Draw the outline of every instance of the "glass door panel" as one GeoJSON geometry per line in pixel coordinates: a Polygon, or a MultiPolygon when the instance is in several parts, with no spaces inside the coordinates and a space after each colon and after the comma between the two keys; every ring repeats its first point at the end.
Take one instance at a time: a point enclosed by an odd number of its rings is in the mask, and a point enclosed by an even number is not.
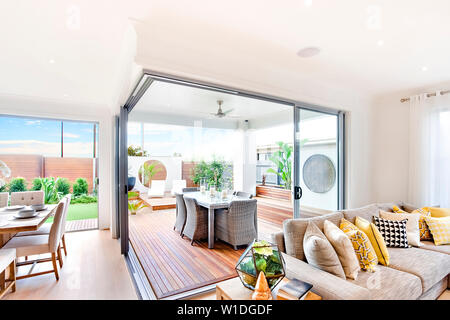
{"type": "Polygon", "coordinates": [[[340,168],[341,163],[340,156],[341,143],[340,142],[341,123],[339,113],[333,114],[297,107],[295,115],[295,125],[296,129],[295,136],[296,143],[295,158],[295,188],[294,193],[298,199],[301,194],[301,199],[296,200],[296,207],[299,213],[297,216],[302,217],[302,211],[307,212],[323,212],[319,209],[331,210],[332,211],[337,210],[341,207],[340,176],[342,171],[340,168]]]}

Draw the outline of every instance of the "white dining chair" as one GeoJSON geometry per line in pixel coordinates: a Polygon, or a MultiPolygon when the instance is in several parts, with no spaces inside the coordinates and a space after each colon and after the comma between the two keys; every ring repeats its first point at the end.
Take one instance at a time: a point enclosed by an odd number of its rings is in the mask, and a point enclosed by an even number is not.
{"type": "Polygon", "coordinates": [[[50,253],[52,257],[48,258],[42,258],[34,260],[19,262],[15,263],[17,267],[38,263],[47,262],[51,261],[53,266],[52,270],[43,271],[34,273],[30,273],[17,277],[18,280],[26,278],[50,273],[54,273],[56,280],[59,280],[59,273],[56,259],[58,258],[60,266],[62,265],[61,248],[60,246],[63,216],[64,215],[65,199],[62,199],[59,203],[55,210],[54,221],[51,227],[49,235],[39,235],[19,237],[14,237],[2,248],[9,249],[15,248],[17,258],[50,253]]]}
{"type": "Polygon", "coordinates": [[[44,204],[44,195],[45,197],[44,191],[40,190],[41,191],[34,191],[16,192],[12,192],[10,202],[11,202],[11,206],[16,205],[24,205],[28,206],[36,204],[44,204]]]}
{"type": "Polygon", "coordinates": [[[166,180],[152,180],[151,183],[151,188],[149,188],[148,192],[148,196],[149,198],[156,197],[164,197],[165,191],[166,180]]]}
{"type": "Polygon", "coordinates": [[[173,180],[171,192],[171,193],[174,197],[176,193],[180,194],[183,192],[183,188],[186,188],[186,180],[173,180]]]}
{"type": "MultiPolygon", "coordinates": [[[[67,250],[65,236],[65,230],[67,218],[67,214],[71,199],[71,194],[67,194],[64,198],[66,202],[65,203],[63,219],[62,224],[62,229],[61,234],[62,232],[61,243],[61,247],[64,251],[65,256],[67,256],[67,250]]],[[[38,230],[32,231],[28,231],[20,232],[15,235],[17,237],[27,236],[40,235],[48,235],[50,232],[52,224],[50,223],[44,223],[38,230]]]]}
{"type": "Polygon", "coordinates": [[[3,207],[9,206],[8,205],[9,193],[7,192],[4,192],[0,193],[0,208],[3,207]]]}

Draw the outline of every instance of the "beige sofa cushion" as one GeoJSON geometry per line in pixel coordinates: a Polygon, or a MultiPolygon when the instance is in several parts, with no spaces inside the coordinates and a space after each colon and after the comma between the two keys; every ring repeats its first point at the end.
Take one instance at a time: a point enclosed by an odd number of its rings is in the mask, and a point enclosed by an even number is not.
{"type": "Polygon", "coordinates": [[[425,292],[449,274],[450,270],[450,255],[445,254],[429,250],[425,250],[420,248],[388,248],[390,256],[390,267],[395,269],[413,274],[419,277],[422,282],[422,291],[425,292]]]}
{"type": "Polygon", "coordinates": [[[420,213],[411,214],[413,213],[399,213],[387,212],[380,209],[380,217],[384,219],[395,221],[401,221],[407,219],[406,229],[407,233],[408,243],[413,246],[417,247],[421,246],[420,239],[420,232],[419,225],[420,213]]]}
{"type": "Polygon", "coordinates": [[[355,218],[358,216],[365,219],[369,221],[373,221],[372,217],[375,216],[379,217],[379,209],[377,205],[376,204],[372,204],[367,206],[355,209],[351,209],[345,210],[342,211],[345,219],[349,221],[354,224],[355,222],[355,218]]]}
{"type": "Polygon", "coordinates": [[[343,268],[345,274],[347,278],[352,279],[356,279],[360,270],[359,262],[352,244],[350,240],[344,232],[330,221],[324,221],[324,233],[327,238],[335,250],[337,254],[343,268]]]}
{"type": "Polygon", "coordinates": [[[394,269],[378,264],[376,273],[361,272],[356,280],[347,279],[347,281],[367,289],[371,292],[372,299],[377,300],[402,300],[417,299],[422,293],[422,286],[420,278],[414,275],[394,269]]]}
{"type": "Polygon", "coordinates": [[[325,220],[328,220],[332,222],[337,225],[339,224],[340,220],[343,216],[339,211],[334,213],[328,214],[322,216],[311,218],[288,219],[283,222],[284,240],[285,249],[287,254],[301,260],[305,261],[305,258],[303,250],[303,240],[309,221],[314,222],[320,230],[323,230],[323,225],[325,220]]]}
{"type": "Polygon", "coordinates": [[[436,246],[433,241],[422,241],[421,244],[422,244],[421,248],[424,249],[438,252],[443,253],[450,255],[450,244],[446,245],[442,245],[436,246]]]}
{"type": "Polygon", "coordinates": [[[346,279],[344,271],[337,254],[325,235],[322,232],[313,222],[309,222],[308,226],[305,233],[303,243],[304,252],[307,262],[311,265],[319,269],[330,273],[343,279],[346,279]]]}

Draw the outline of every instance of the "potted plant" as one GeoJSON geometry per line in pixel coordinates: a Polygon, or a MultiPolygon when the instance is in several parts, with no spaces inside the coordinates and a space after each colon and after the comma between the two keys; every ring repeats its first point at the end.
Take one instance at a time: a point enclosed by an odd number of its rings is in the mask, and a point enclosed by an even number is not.
{"type": "Polygon", "coordinates": [[[140,174],[142,178],[142,182],[144,186],[150,187],[150,183],[154,175],[160,171],[162,170],[160,168],[156,168],[157,163],[153,162],[145,162],[141,167],[139,170],[139,174],[140,174]]]}
{"type": "Polygon", "coordinates": [[[143,208],[148,206],[141,200],[129,200],[128,203],[128,208],[131,215],[136,215],[137,211],[138,211],[143,208]]]}

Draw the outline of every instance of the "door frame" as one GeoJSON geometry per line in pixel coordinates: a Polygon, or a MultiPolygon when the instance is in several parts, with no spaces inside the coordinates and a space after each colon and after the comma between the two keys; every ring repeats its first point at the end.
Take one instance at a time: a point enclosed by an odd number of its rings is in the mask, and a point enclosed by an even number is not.
{"type": "MultiPolygon", "coordinates": [[[[294,161],[293,166],[294,186],[299,185],[300,179],[300,175],[295,165],[299,160],[299,145],[296,146],[295,133],[300,123],[294,120],[300,118],[299,108],[336,115],[339,115],[340,122],[338,135],[339,139],[339,155],[338,159],[339,185],[339,208],[343,208],[345,196],[344,181],[345,177],[344,172],[345,167],[344,158],[344,112],[321,106],[305,103],[295,100],[246,90],[238,89],[220,84],[216,84],[186,77],[177,76],[148,69],[144,69],[142,75],[124,106],[121,107],[121,113],[124,108],[127,113],[125,127],[128,122],[128,115],[149,87],[154,80],[158,81],[188,86],[203,89],[227,93],[244,97],[250,98],[287,105],[293,107],[294,121],[294,161]]],[[[119,192],[119,212],[120,234],[122,246],[122,253],[127,254],[129,246],[128,231],[128,214],[127,205],[125,206],[128,200],[126,192],[119,192]]],[[[129,170],[126,164],[125,168],[123,163],[127,164],[126,130],[126,128],[120,131],[119,138],[122,142],[119,146],[119,155],[121,154],[124,161],[119,161],[119,168],[129,170]]],[[[122,179],[122,186],[120,182],[118,190],[126,190],[127,184],[127,173],[121,172],[118,179],[122,179]]],[[[293,216],[298,218],[299,214],[300,205],[299,201],[293,200],[294,210],[293,216]]]]}

